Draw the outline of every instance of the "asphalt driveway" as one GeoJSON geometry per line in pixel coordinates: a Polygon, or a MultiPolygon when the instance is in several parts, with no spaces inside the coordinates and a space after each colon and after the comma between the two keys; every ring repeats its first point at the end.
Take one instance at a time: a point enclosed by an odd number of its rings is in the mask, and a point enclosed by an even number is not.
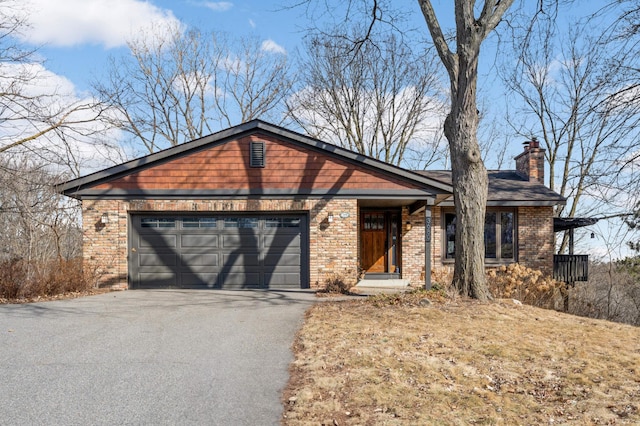
{"type": "Polygon", "coordinates": [[[288,366],[292,359],[291,346],[295,333],[302,323],[304,311],[316,301],[313,293],[306,291],[138,291],[112,293],[71,300],[19,305],[0,305],[0,424],[86,425],[91,424],[155,424],[266,425],[279,424],[282,411],[281,392],[288,379],[288,366]]]}

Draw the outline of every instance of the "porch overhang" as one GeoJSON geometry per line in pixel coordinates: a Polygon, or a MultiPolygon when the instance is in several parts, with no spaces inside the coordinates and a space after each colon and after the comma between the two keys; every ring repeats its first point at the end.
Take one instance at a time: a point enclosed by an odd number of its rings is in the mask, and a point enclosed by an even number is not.
{"type": "Polygon", "coordinates": [[[589,226],[593,225],[600,220],[596,218],[565,218],[555,217],[554,220],[554,232],[562,232],[568,230],[572,230],[577,228],[589,226]]]}

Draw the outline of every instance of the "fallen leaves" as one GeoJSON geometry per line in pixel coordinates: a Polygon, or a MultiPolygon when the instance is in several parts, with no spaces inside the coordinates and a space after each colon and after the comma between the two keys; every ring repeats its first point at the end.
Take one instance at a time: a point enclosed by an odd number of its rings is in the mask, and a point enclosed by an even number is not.
{"type": "Polygon", "coordinates": [[[311,309],[294,345],[296,359],[291,367],[291,381],[285,393],[284,423],[289,425],[316,424],[514,424],[639,424],[638,402],[640,396],[640,328],[581,318],[504,301],[485,304],[460,299],[422,304],[423,295],[383,296],[363,301],[322,302],[311,309]]]}

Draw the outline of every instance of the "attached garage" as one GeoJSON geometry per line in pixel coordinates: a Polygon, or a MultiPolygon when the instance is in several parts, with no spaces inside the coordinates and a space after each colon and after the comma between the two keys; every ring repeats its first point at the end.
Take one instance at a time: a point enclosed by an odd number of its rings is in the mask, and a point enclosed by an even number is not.
{"type": "Polygon", "coordinates": [[[308,227],[306,214],[290,215],[275,214],[253,215],[231,215],[209,214],[197,215],[175,214],[130,214],[131,231],[129,235],[129,275],[131,288],[208,288],[231,289],[254,288],[300,288],[308,282],[306,266],[308,262],[308,227]]]}
{"type": "Polygon", "coordinates": [[[323,288],[331,279],[354,285],[364,273],[375,272],[377,278],[400,278],[416,282],[424,281],[426,243],[424,230],[425,216],[432,206],[451,197],[450,185],[379,161],[259,120],[249,122],[69,181],[60,186],[60,192],[81,201],[83,221],[83,256],[87,269],[96,272],[97,285],[125,289],[165,288],[240,289],[248,288],[277,289],[323,288]],[[376,235],[370,242],[365,234],[374,230],[376,235]]]}

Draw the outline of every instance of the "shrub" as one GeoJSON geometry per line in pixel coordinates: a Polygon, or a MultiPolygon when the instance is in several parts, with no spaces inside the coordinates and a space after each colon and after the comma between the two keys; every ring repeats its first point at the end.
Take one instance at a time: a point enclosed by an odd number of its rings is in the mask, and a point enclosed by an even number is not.
{"type": "Polygon", "coordinates": [[[82,258],[76,258],[68,260],[53,260],[45,262],[29,262],[19,259],[8,260],[0,263],[0,298],[9,299],[27,299],[52,296],[67,293],[84,291],[93,288],[95,281],[93,272],[83,270],[82,258]]]}
{"type": "Polygon", "coordinates": [[[350,290],[353,285],[349,281],[345,279],[343,275],[334,273],[327,277],[325,281],[325,286],[323,292],[327,293],[342,294],[349,294],[352,292],[350,290]]]}
{"type": "Polygon", "coordinates": [[[453,276],[453,269],[446,267],[438,268],[432,270],[431,274],[432,280],[432,288],[437,289],[443,289],[447,290],[451,287],[453,276]]]}
{"type": "Polygon", "coordinates": [[[26,282],[27,274],[27,268],[25,262],[19,259],[9,259],[11,260],[6,260],[0,263],[0,298],[10,299],[14,299],[19,297],[23,283],[26,282]]]}
{"type": "Polygon", "coordinates": [[[513,298],[530,305],[551,309],[555,308],[556,304],[561,298],[564,287],[564,283],[555,280],[550,277],[543,275],[541,271],[532,269],[516,263],[490,270],[487,274],[487,280],[490,291],[495,298],[513,298]]]}

